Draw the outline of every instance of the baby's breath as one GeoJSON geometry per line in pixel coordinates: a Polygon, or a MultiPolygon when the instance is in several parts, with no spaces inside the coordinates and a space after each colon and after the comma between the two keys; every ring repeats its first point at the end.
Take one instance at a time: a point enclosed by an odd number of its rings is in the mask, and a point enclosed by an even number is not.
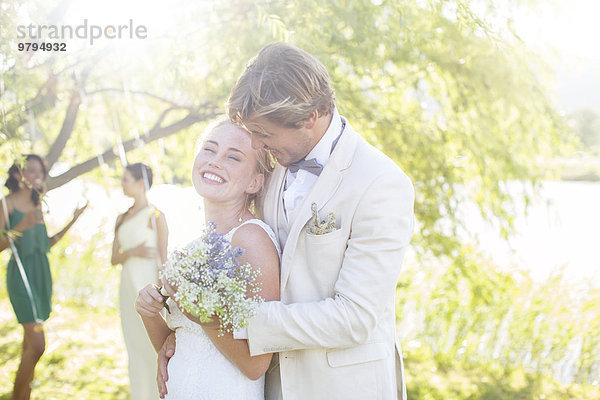
{"type": "Polygon", "coordinates": [[[175,298],[183,310],[196,317],[202,322],[210,322],[215,314],[220,319],[220,334],[237,330],[246,326],[249,319],[255,314],[255,308],[252,303],[261,302],[262,298],[257,294],[261,291],[260,283],[256,280],[261,272],[248,264],[240,264],[239,257],[243,254],[244,250],[238,247],[232,248],[231,243],[223,235],[216,232],[214,223],[210,222],[201,237],[180,250],[176,250],[168,259],[160,276],[178,288],[175,298]],[[247,297],[247,293],[251,293],[252,297],[247,297]]]}

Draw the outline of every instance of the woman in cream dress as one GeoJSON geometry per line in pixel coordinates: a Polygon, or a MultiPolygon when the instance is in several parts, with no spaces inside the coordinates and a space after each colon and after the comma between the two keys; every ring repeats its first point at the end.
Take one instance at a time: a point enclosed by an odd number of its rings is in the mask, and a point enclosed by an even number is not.
{"type": "Polygon", "coordinates": [[[158,271],[166,259],[168,230],[164,215],[147,202],[146,192],[152,184],[152,170],[141,162],[127,166],[122,179],[123,194],[134,199],[134,204],[124,213],[117,218],[111,261],[113,265],[122,264],[121,280],[119,294],[121,321],[124,339],[128,354],[128,358],[131,398],[135,400],[159,399],[156,382],[156,353],[147,335],[141,319],[135,309],[135,302],[139,290],[151,283],[158,283],[158,271]]]}

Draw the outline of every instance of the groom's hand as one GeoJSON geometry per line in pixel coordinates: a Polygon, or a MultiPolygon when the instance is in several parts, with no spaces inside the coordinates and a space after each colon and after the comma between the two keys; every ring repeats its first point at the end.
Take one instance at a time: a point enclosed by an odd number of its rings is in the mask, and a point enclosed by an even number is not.
{"type": "Polygon", "coordinates": [[[158,354],[158,362],[157,381],[160,397],[162,400],[167,393],[166,381],[168,381],[168,373],[167,366],[170,359],[174,354],[175,350],[176,342],[175,337],[175,333],[173,332],[166,338],[158,354]]]}

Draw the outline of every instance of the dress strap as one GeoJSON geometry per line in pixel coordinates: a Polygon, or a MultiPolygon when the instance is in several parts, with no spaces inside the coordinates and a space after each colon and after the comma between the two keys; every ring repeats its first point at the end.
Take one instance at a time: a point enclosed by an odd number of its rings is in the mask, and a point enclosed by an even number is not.
{"type": "Polygon", "coordinates": [[[3,216],[5,219],[5,228],[8,232],[11,228],[10,219],[10,214],[8,210],[8,199],[4,196],[0,194],[1,198],[2,206],[4,215],[3,216]]]}

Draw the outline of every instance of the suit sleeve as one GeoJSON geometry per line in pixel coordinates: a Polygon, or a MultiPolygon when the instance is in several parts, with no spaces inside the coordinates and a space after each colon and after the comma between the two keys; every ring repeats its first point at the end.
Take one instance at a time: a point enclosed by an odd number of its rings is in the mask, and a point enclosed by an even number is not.
{"type": "Polygon", "coordinates": [[[414,223],[414,190],[407,176],[399,170],[377,177],[362,195],[351,223],[351,232],[338,278],[334,286],[334,297],[315,302],[284,304],[280,302],[268,302],[261,305],[256,316],[249,322],[248,331],[250,351],[253,356],[270,352],[318,348],[337,348],[354,346],[366,342],[377,325],[386,305],[393,304],[397,280],[399,276],[403,258],[413,233],[414,223]]]}

